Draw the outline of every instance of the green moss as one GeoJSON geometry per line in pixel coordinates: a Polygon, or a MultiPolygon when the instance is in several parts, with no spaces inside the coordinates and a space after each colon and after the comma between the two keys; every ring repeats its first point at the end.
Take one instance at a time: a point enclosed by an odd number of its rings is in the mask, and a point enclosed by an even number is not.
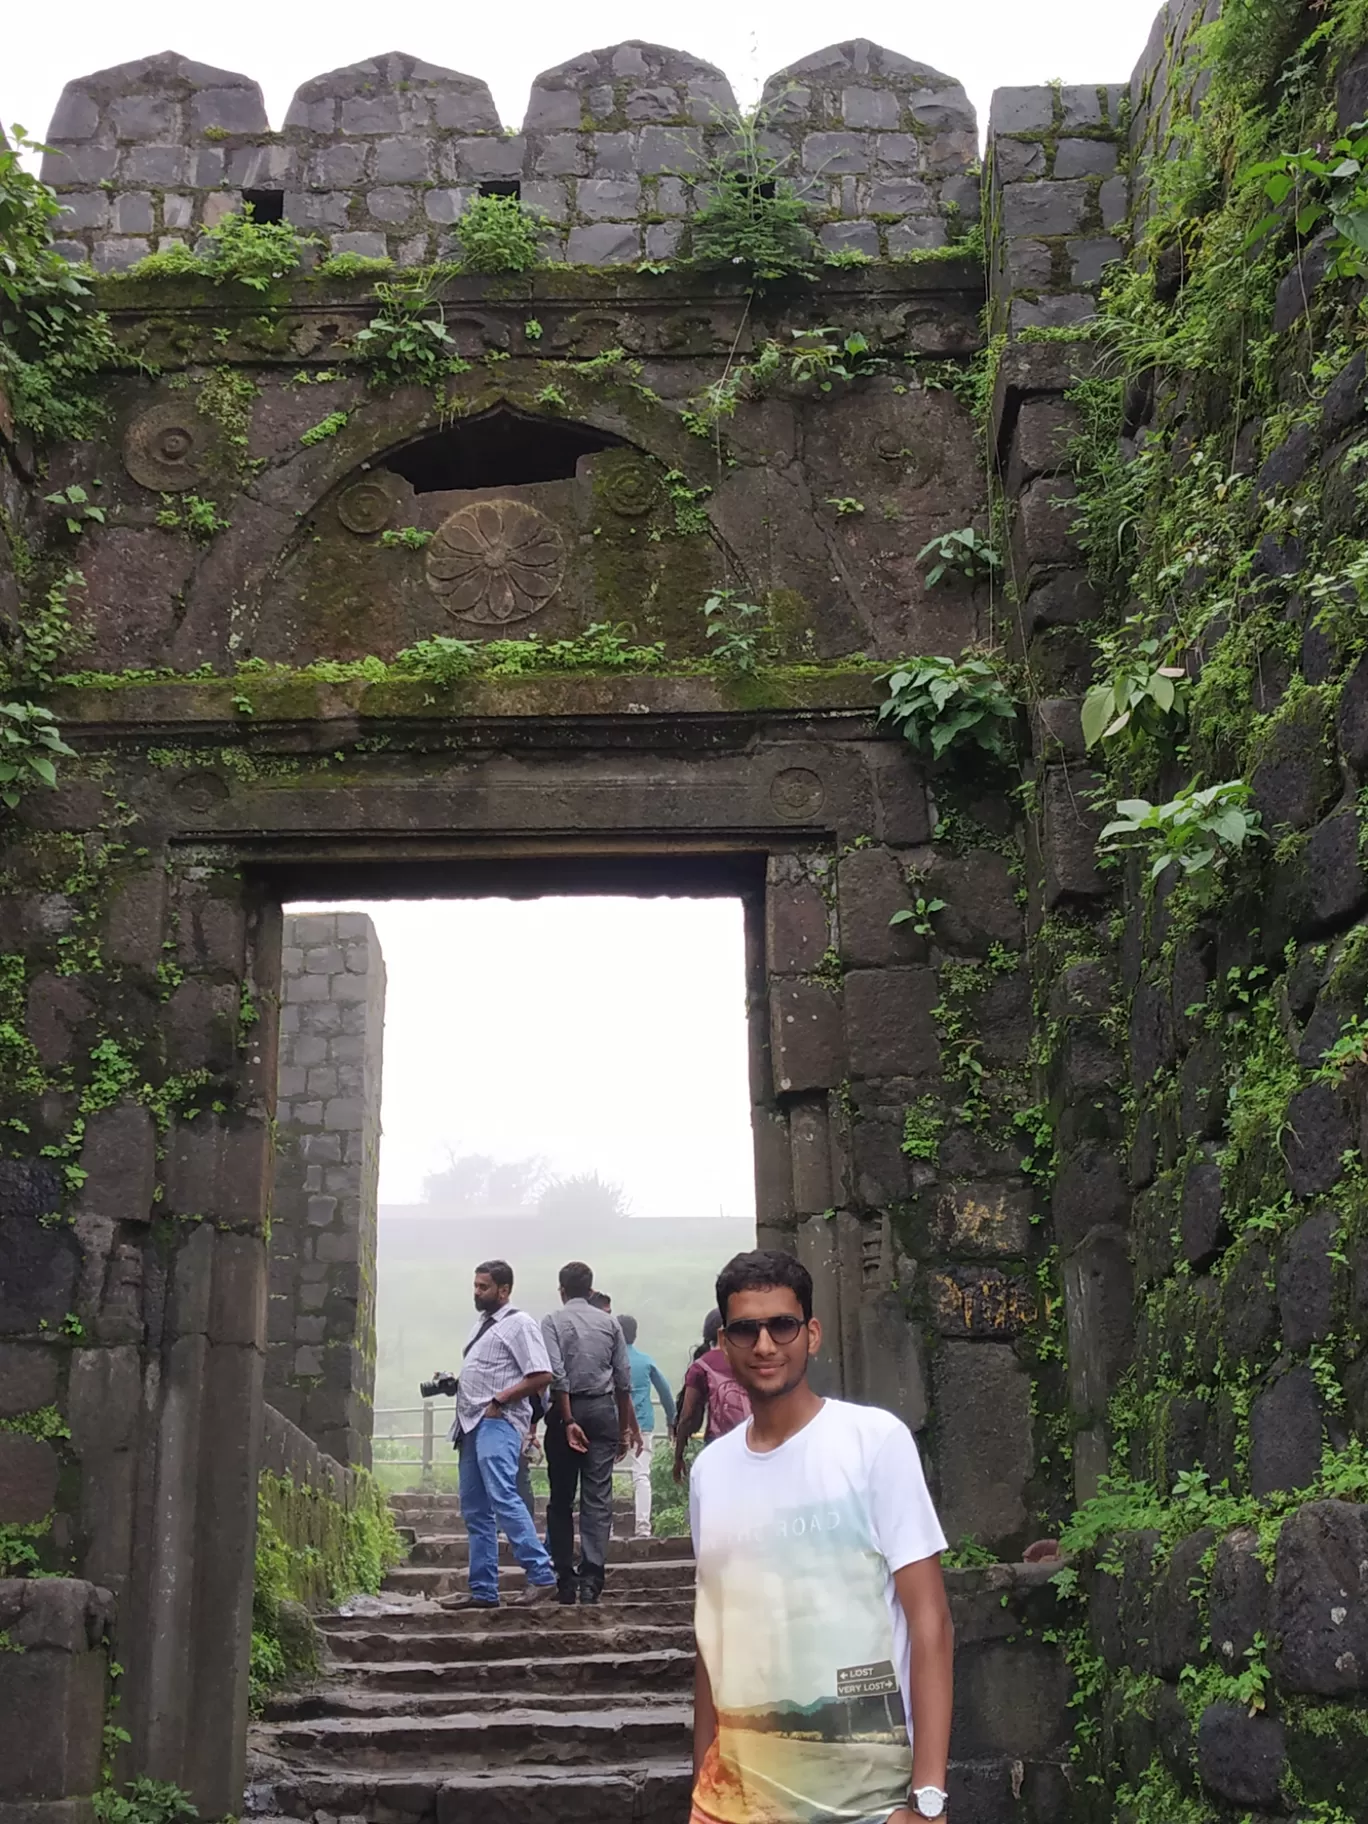
{"type": "Polygon", "coordinates": [[[311,1676],[318,1666],[312,1634],[285,1605],[293,1603],[314,1611],[333,1606],[359,1592],[376,1593],[387,1570],[405,1555],[387,1500],[378,1484],[365,1471],[352,1471],[350,1501],[339,1500],[324,1491],[264,1471],[259,1479],[252,1638],[252,1700],[257,1708],[274,1687],[311,1676]]]}

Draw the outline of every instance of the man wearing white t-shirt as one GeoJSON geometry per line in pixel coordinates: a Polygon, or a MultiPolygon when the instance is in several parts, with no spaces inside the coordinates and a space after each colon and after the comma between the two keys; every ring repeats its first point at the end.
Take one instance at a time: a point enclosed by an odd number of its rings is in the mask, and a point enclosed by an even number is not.
{"type": "Polygon", "coordinates": [[[710,1444],[691,1467],[690,1503],[698,1572],[693,1824],[906,1824],[948,1817],[946,1785],[953,1684],[953,1632],[938,1557],[945,1545],[910,1431],[887,1411],[819,1398],[807,1382],[808,1361],[821,1346],[809,1273],[789,1254],[760,1252],[736,1256],[716,1281],[724,1349],[752,1404],[753,1419],[710,1444]]]}

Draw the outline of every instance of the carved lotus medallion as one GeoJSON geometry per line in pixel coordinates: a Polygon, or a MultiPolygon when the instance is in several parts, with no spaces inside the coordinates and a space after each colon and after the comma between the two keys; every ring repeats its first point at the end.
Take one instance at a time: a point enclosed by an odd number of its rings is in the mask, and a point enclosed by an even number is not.
{"type": "Polygon", "coordinates": [[[158,492],[189,491],[202,480],[207,462],[215,452],[216,434],[214,426],[185,403],[174,401],[155,406],[135,419],[126,432],[123,452],[125,466],[132,478],[142,486],[158,492]]]}
{"type": "Polygon", "coordinates": [[[559,529],[535,507],[509,497],[474,502],[449,515],[427,548],[426,568],[429,585],[454,617],[488,625],[505,625],[532,617],[549,602],[562,584],[566,550],[559,529]]]}

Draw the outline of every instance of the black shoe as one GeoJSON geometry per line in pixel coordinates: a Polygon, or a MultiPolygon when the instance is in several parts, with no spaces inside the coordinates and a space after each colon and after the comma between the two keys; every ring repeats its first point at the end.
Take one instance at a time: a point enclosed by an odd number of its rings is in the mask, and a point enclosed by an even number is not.
{"type": "Polygon", "coordinates": [[[579,1594],[579,1601],[582,1606],[598,1605],[601,1597],[601,1590],[597,1587],[587,1584],[581,1584],[579,1594]]]}
{"type": "Polygon", "coordinates": [[[557,1601],[562,1605],[571,1606],[576,1604],[579,1599],[579,1592],[576,1585],[572,1583],[561,1583],[558,1587],[557,1601]]]}

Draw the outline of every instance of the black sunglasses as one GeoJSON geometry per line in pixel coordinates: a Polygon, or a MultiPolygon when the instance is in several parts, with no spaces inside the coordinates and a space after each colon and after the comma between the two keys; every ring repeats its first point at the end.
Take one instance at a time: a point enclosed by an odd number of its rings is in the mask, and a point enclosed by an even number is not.
{"type": "Polygon", "coordinates": [[[808,1322],[786,1314],[766,1319],[740,1319],[726,1324],[723,1329],[727,1339],[739,1348],[754,1349],[758,1343],[761,1331],[765,1331],[776,1346],[784,1346],[791,1343],[808,1322]]]}

